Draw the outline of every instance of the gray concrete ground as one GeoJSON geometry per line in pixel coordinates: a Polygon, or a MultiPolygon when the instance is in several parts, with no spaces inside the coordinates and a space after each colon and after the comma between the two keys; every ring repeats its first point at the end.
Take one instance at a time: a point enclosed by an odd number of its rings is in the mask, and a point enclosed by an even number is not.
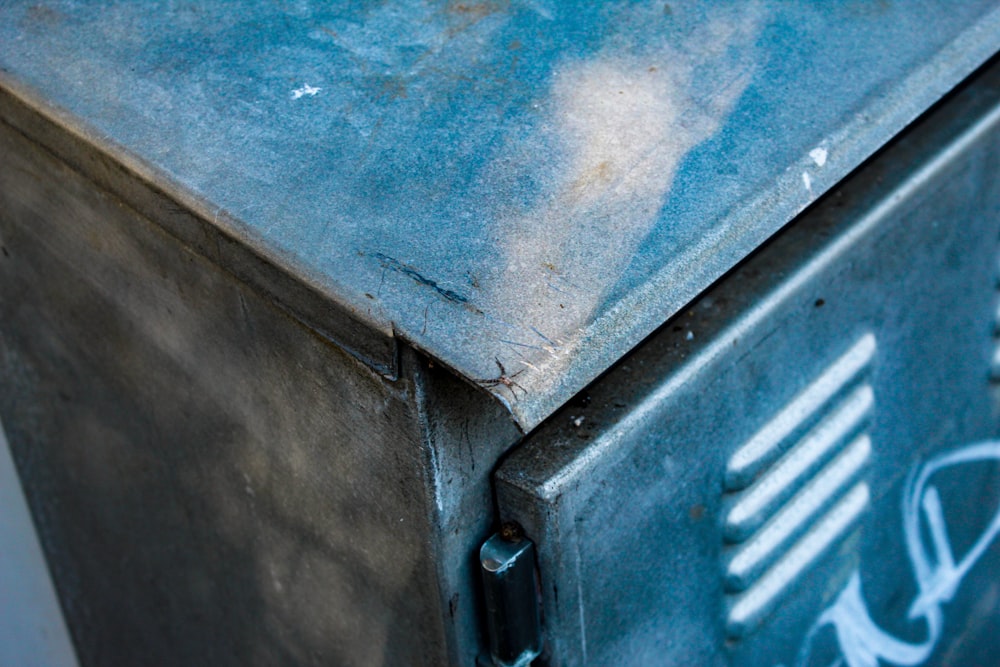
{"type": "Polygon", "coordinates": [[[0,423],[0,667],[75,667],[77,663],[75,655],[14,466],[3,428],[0,423]]]}

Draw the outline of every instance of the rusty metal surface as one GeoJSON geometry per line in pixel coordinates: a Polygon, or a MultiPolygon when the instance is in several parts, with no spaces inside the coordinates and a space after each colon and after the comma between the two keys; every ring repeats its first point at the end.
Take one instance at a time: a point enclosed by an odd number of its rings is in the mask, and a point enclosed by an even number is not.
{"type": "Polygon", "coordinates": [[[534,426],[847,173],[992,54],[1000,43],[1000,13],[991,2],[813,3],[417,3],[225,3],[6,2],[0,9],[0,85],[127,166],[120,178],[144,178],[294,278],[315,288],[373,332],[400,336],[497,396],[526,430],[534,426]]]}

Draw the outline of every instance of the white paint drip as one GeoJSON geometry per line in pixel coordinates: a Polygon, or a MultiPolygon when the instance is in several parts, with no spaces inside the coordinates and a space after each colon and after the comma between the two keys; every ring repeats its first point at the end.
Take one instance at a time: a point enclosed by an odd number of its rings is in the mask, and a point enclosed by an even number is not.
{"type": "Polygon", "coordinates": [[[828,151],[822,147],[818,147],[809,152],[809,156],[818,167],[823,167],[827,161],[828,151]]]}
{"type": "Polygon", "coordinates": [[[812,195],[812,187],[811,178],[808,172],[802,172],[802,179],[806,190],[812,195]]]}
{"type": "Polygon", "coordinates": [[[988,461],[1000,461],[1000,441],[986,441],[933,458],[908,479],[903,501],[903,526],[907,550],[919,592],[906,616],[910,621],[925,620],[928,637],[922,642],[907,642],[885,632],[872,619],[862,593],[860,573],[856,570],[833,604],[820,615],[806,637],[796,663],[800,667],[808,664],[814,639],[823,626],[832,626],[844,660],[849,667],[879,667],[880,662],[905,667],[914,667],[927,661],[940,639],[944,621],[942,605],[952,599],[963,579],[1000,533],[1000,506],[995,512],[986,529],[961,560],[955,561],[938,490],[926,483],[936,472],[961,464],[988,461]],[[932,553],[928,553],[921,532],[921,515],[928,528],[932,553]]]}
{"type": "Polygon", "coordinates": [[[303,84],[303,86],[292,91],[291,96],[293,100],[298,99],[304,96],[308,96],[313,97],[321,91],[321,88],[311,86],[308,84],[303,84]]]}

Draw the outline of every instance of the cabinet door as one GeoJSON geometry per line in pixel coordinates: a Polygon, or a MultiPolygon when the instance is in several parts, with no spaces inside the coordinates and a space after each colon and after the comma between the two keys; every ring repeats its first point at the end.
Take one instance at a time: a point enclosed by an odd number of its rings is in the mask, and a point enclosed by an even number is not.
{"type": "Polygon", "coordinates": [[[1000,446],[995,385],[1000,184],[999,73],[986,71],[898,139],[680,314],[531,436],[498,469],[495,479],[502,520],[519,523],[538,548],[545,658],[553,665],[829,665],[840,657],[845,665],[987,664],[1000,648],[1000,577],[1000,446]]]}

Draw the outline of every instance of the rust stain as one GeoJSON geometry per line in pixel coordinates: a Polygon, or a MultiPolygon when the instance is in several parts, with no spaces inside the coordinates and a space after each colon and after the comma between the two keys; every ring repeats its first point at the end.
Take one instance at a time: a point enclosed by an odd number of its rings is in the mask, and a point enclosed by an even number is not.
{"type": "Polygon", "coordinates": [[[390,100],[401,99],[406,99],[408,91],[406,81],[403,77],[397,76],[389,76],[383,81],[378,94],[379,99],[386,98],[390,100]]]}
{"type": "Polygon", "coordinates": [[[574,202],[589,190],[595,187],[606,187],[613,181],[614,177],[613,168],[609,161],[605,160],[588,169],[570,184],[569,191],[570,195],[569,199],[574,202]]]}
{"type": "Polygon", "coordinates": [[[47,25],[52,25],[64,21],[64,15],[57,10],[45,4],[39,3],[26,8],[26,22],[47,25]]]}
{"type": "Polygon", "coordinates": [[[447,10],[451,13],[472,17],[478,19],[497,12],[499,8],[497,3],[484,2],[478,3],[449,3],[447,10]]]}
{"type": "Polygon", "coordinates": [[[481,2],[475,3],[457,2],[449,2],[444,9],[449,14],[460,19],[460,24],[446,31],[447,37],[451,39],[469,29],[484,19],[492,15],[504,12],[509,9],[509,2],[505,1],[497,2],[481,2]]]}

